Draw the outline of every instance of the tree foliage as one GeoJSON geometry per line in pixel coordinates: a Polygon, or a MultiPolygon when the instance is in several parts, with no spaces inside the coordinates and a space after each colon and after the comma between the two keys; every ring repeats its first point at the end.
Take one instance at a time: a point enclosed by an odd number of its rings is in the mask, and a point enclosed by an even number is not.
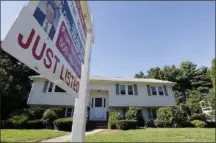
{"type": "MultiPolygon", "coordinates": [[[[203,66],[198,68],[197,65],[190,61],[186,60],[181,62],[179,68],[174,65],[168,66],[170,65],[166,65],[162,68],[156,67],[150,68],[145,76],[145,78],[152,78],[156,79],[172,81],[177,83],[173,88],[175,95],[175,99],[178,106],[181,103],[186,103],[188,99],[187,99],[192,92],[190,91],[194,91],[198,94],[201,94],[205,96],[207,96],[212,88],[212,86],[214,84],[215,70],[214,66],[215,60],[214,61],[213,59],[211,71],[208,67],[203,66]],[[212,84],[211,79],[214,83],[212,84]],[[211,77],[210,75],[211,72],[211,77]]],[[[141,71],[134,76],[137,78],[143,78],[145,74],[141,71]]]]}
{"type": "Polygon", "coordinates": [[[216,85],[215,81],[216,75],[216,60],[215,57],[212,61],[211,72],[210,72],[212,83],[215,91],[216,85]]]}
{"type": "Polygon", "coordinates": [[[18,109],[26,108],[27,106],[27,102],[28,94],[30,90],[31,86],[31,82],[29,78],[29,76],[37,74],[35,72],[14,58],[3,51],[1,51],[0,54],[0,85],[1,105],[1,119],[5,119],[8,118],[11,113],[18,109]]]}

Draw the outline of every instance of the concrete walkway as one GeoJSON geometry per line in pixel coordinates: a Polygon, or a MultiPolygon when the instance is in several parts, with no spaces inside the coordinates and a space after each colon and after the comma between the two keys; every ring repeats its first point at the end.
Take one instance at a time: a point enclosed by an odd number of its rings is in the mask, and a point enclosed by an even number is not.
{"type": "MultiPolygon", "coordinates": [[[[66,136],[62,136],[54,138],[48,139],[40,142],[63,142],[71,140],[70,139],[70,135],[64,135],[66,136]]],[[[89,131],[85,133],[85,135],[89,135],[97,133],[102,131],[106,129],[94,129],[96,130],[89,131]]]]}

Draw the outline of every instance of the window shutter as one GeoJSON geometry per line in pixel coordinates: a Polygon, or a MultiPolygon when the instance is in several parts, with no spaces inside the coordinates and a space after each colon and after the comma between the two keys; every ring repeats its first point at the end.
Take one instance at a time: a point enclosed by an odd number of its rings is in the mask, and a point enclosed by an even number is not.
{"type": "Polygon", "coordinates": [[[116,84],[116,95],[119,95],[119,84],[116,84]]]}
{"type": "Polygon", "coordinates": [[[149,96],[151,96],[150,85],[147,85],[148,95],[149,96]]]}
{"type": "Polygon", "coordinates": [[[49,81],[45,81],[44,83],[43,92],[44,94],[47,90],[47,89],[49,81]]]}
{"type": "Polygon", "coordinates": [[[137,84],[134,84],[134,89],[135,95],[138,95],[137,86],[137,84]]]}
{"type": "Polygon", "coordinates": [[[152,119],[151,109],[148,109],[148,118],[151,119],[152,119]]]}
{"type": "Polygon", "coordinates": [[[165,94],[165,96],[168,96],[168,94],[167,90],[166,85],[163,85],[164,90],[165,94]]]}

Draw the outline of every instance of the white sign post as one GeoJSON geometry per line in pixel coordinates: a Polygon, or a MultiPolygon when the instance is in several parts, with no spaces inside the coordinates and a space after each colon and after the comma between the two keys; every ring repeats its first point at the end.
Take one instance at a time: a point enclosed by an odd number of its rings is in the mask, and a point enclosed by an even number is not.
{"type": "Polygon", "coordinates": [[[90,65],[91,46],[92,42],[92,34],[90,30],[88,33],[87,31],[87,39],[86,46],[85,51],[86,49],[85,60],[84,58],[85,64],[83,65],[82,72],[82,76],[81,80],[80,85],[79,97],[75,100],[75,107],[73,120],[71,138],[71,142],[84,142],[85,133],[86,129],[86,118],[88,99],[89,93],[88,89],[90,65]]]}

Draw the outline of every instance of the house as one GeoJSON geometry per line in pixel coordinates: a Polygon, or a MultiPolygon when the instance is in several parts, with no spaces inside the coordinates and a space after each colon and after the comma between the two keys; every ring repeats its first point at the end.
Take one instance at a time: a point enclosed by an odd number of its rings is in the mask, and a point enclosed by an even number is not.
{"type": "MultiPolygon", "coordinates": [[[[172,88],[175,84],[174,82],[152,79],[144,79],[134,78],[126,79],[128,78],[110,77],[102,77],[96,76],[94,77],[90,77],[89,86],[89,94],[88,98],[89,104],[88,103],[89,111],[89,120],[96,121],[106,121],[108,118],[108,111],[119,111],[123,119],[128,107],[132,106],[141,107],[143,117],[147,120],[156,119],[156,111],[159,107],[172,106],[176,105],[172,88]]],[[[56,85],[48,81],[44,76],[38,75],[40,76],[32,76],[29,78],[33,80],[32,86],[27,103],[29,105],[34,106],[59,107],[64,109],[65,113],[65,117],[73,116],[75,98],[56,85]]]]}

